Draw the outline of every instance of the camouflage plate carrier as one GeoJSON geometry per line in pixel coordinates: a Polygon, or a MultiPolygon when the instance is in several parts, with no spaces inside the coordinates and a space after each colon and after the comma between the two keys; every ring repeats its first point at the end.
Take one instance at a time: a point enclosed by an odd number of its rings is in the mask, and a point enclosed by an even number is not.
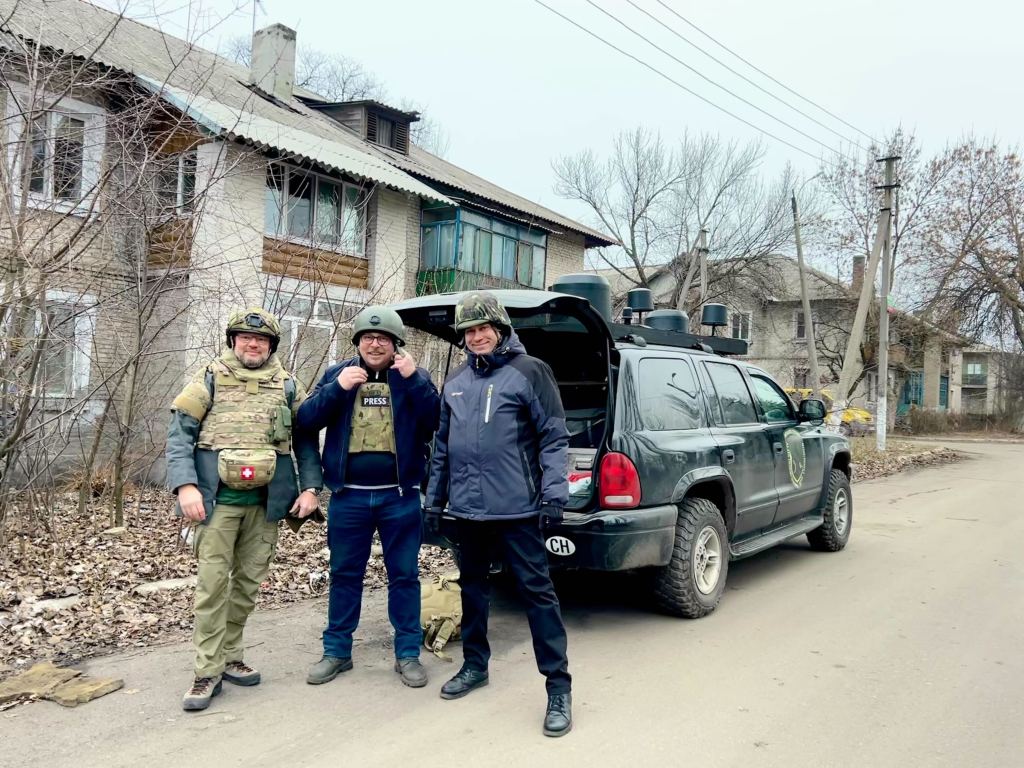
{"type": "Polygon", "coordinates": [[[372,452],[397,453],[393,424],[390,387],[386,382],[365,382],[358,389],[352,414],[349,445],[349,453],[372,452]]]}

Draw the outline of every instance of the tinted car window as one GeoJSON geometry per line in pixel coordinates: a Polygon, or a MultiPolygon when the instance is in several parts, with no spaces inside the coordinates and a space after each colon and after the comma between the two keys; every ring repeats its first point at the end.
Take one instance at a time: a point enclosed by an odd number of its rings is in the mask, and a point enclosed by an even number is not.
{"type": "Polygon", "coordinates": [[[795,418],[793,414],[791,403],[785,393],[769,380],[761,376],[751,374],[755,395],[768,422],[773,423],[791,421],[795,418]]]}
{"type": "Polygon", "coordinates": [[[728,425],[756,423],[758,419],[752,398],[740,370],[732,364],[708,362],[706,367],[715,389],[724,423],[728,425]]]}
{"type": "Polygon", "coordinates": [[[639,371],[640,406],[642,423],[648,430],[677,430],[698,428],[702,425],[700,392],[691,366],[687,360],[664,358],[647,358],[640,362],[639,371]]]}

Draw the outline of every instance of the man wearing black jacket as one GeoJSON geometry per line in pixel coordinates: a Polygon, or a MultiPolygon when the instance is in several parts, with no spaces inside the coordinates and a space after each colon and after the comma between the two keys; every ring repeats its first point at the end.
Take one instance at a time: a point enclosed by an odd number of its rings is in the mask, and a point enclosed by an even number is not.
{"type": "Polygon", "coordinates": [[[476,291],[463,297],[456,309],[456,330],[463,334],[468,361],[453,372],[444,384],[439,428],[435,440],[427,495],[428,525],[434,526],[444,507],[457,520],[463,611],[462,633],[464,660],[461,670],[441,688],[441,698],[456,699],[488,683],[489,650],[487,628],[490,591],[488,581],[491,551],[496,550],[511,571],[525,601],[538,669],[546,677],[548,700],[543,729],[547,736],[562,736],[571,729],[571,678],[568,670],[566,633],[549,573],[541,528],[558,520],[568,499],[567,466],[568,439],[563,409],[552,371],[545,362],[529,356],[513,330],[507,312],[492,293],[476,291]]]}

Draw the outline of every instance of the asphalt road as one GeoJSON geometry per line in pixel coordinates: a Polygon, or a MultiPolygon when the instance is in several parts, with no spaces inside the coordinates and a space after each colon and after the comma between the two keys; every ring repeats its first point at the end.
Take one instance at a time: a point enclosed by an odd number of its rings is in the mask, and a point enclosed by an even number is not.
{"type": "Polygon", "coordinates": [[[125,677],[125,690],[71,711],[42,701],[0,714],[0,763],[4,766],[297,766],[382,765],[533,766],[549,760],[562,765],[613,766],[1017,766],[1024,765],[1024,570],[1021,543],[1024,539],[1024,445],[960,444],[967,461],[854,485],[854,533],[847,549],[837,554],[813,553],[803,540],[732,566],[726,596],[715,614],[695,622],[648,613],[630,578],[574,578],[560,581],[575,687],[575,729],[563,739],[547,739],[539,732],[546,694],[533,662],[528,629],[512,598],[504,597],[492,620],[493,652],[490,686],[454,702],[438,699],[438,686],[458,668],[429,656],[430,685],[417,691],[403,687],[392,670],[382,594],[367,595],[353,671],[316,689],[304,684],[305,668],[318,658],[323,601],[255,616],[247,633],[249,661],[263,670],[264,683],[253,690],[228,687],[205,714],[181,713],[178,702],[190,678],[190,651],[182,645],[91,661],[88,672],[125,677]]]}

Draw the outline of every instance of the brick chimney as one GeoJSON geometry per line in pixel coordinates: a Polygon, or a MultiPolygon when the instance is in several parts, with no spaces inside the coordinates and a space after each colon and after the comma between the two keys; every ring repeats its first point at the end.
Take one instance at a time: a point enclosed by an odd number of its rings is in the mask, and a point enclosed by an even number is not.
{"type": "Polygon", "coordinates": [[[854,293],[859,296],[863,286],[865,271],[865,256],[858,255],[853,257],[853,266],[851,287],[854,293]]]}
{"type": "Polygon", "coordinates": [[[292,99],[295,69],[296,35],[295,31],[281,24],[274,24],[256,31],[253,35],[251,53],[250,82],[265,93],[271,95],[284,102],[288,102],[292,99]]]}

